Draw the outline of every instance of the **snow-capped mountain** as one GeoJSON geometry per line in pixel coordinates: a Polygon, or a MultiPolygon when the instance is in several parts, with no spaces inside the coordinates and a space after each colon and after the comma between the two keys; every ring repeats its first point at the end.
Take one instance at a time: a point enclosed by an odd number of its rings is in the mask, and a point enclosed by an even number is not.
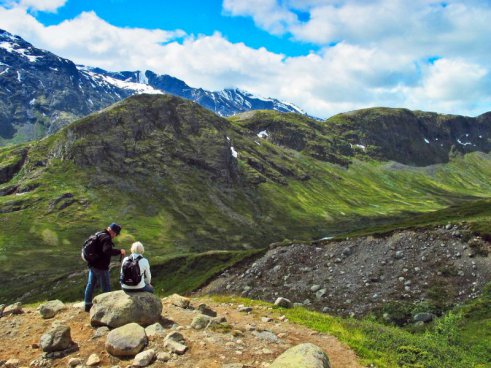
{"type": "Polygon", "coordinates": [[[284,112],[292,112],[306,114],[301,109],[290,103],[282,102],[276,99],[270,98],[262,98],[245,91],[238,89],[225,89],[221,91],[210,92],[200,88],[192,88],[183,81],[169,75],[158,75],[150,70],[142,71],[137,71],[109,72],[99,68],[94,68],[80,67],[81,70],[87,70],[93,73],[93,75],[99,75],[111,78],[127,83],[137,83],[147,85],[164,92],[182,97],[196,102],[214,112],[222,116],[228,116],[247,111],[263,109],[284,112]]]}
{"type": "Polygon", "coordinates": [[[220,115],[227,116],[251,110],[268,109],[286,112],[305,113],[294,105],[269,98],[261,98],[237,89],[226,89],[222,91],[214,92],[188,86],[185,82],[168,75],[158,75],[151,71],[117,72],[110,72],[99,68],[76,65],[71,61],[44,50],[35,47],[20,37],[0,29],[0,145],[12,142],[21,142],[42,137],[81,117],[106,107],[131,95],[145,93],[166,93],[176,95],[194,101],[220,115]]]}

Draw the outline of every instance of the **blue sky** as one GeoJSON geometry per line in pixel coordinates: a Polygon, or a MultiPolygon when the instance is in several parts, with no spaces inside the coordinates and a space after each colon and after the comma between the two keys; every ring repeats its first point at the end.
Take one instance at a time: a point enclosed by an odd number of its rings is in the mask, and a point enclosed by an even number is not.
{"type": "Polygon", "coordinates": [[[234,17],[226,15],[222,10],[222,0],[161,1],[155,0],[140,1],[130,0],[80,0],[76,1],[69,1],[55,13],[43,12],[37,12],[36,18],[45,25],[55,25],[66,19],[71,19],[85,11],[95,11],[99,17],[116,26],[123,27],[140,27],[152,29],[158,28],[163,29],[181,29],[188,34],[206,34],[210,35],[218,31],[232,43],[243,42],[248,46],[254,48],[266,47],[270,51],[291,56],[305,55],[318,49],[318,45],[308,42],[301,42],[293,41],[289,35],[273,35],[255,26],[254,21],[249,17],[234,17]]]}
{"type": "Polygon", "coordinates": [[[150,70],[182,79],[191,86],[214,90],[237,87],[265,97],[273,97],[294,103],[312,115],[323,117],[355,109],[376,106],[398,107],[475,116],[491,110],[491,1],[465,0],[230,0],[189,1],[125,0],[0,0],[0,27],[27,40],[37,47],[46,49],[80,64],[96,66],[109,70],[150,70]]]}

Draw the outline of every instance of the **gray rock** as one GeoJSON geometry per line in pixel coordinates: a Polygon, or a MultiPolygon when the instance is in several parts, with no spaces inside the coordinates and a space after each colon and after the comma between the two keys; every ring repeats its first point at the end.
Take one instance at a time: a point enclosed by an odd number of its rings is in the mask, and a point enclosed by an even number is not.
{"type": "Polygon", "coordinates": [[[108,334],[105,345],[106,350],[112,355],[119,357],[133,356],[139,353],[147,343],[147,339],[144,328],[135,323],[130,323],[128,324],[113,330],[108,334]]]}
{"type": "Polygon", "coordinates": [[[47,319],[52,318],[60,311],[65,309],[66,307],[62,301],[58,300],[51,300],[46,303],[42,304],[39,308],[39,311],[42,317],[42,318],[47,319]]]}
{"type": "Polygon", "coordinates": [[[352,250],[350,247],[347,247],[343,249],[342,253],[344,256],[348,256],[352,254],[353,251],[352,250]]]}
{"type": "Polygon", "coordinates": [[[317,292],[320,288],[321,290],[321,286],[319,285],[314,285],[309,289],[313,292],[317,292]]]}
{"type": "Polygon", "coordinates": [[[166,352],[159,352],[158,354],[157,352],[156,358],[158,361],[165,362],[169,361],[172,357],[170,353],[166,352]]]}
{"type": "Polygon", "coordinates": [[[238,311],[240,312],[249,313],[247,312],[252,312],[253,308],[252,307],[244,306],[239,306],[238,311]]]}
{"type": "Polygon", "coordinates": [[[321,289],[317,291],[316,294],[315,293],[317,299],[320,299],[327,294],[327,290],[325,289],[321,289]]]}
{"type": "Polygon", "coordinates": [[[190,299],[179,295],[180,294],[173,294],[165,299],[165,301],[169,301],[172,304],[178,307],[185,309],[189,308],[190,304],[190,299]]]}
{"type": "Polygon", "coordinates": [[[211,317],[203,314],[198,314],[200,315],[195,316],[191,324],[191,327],[197,330],[203,329],[207,327],[210,323],[212,319],[211,317]]]}
{"type": "Polygon", "coordinates": [[[431,313],[427,312],[422,312],[424,313],[419,313],[414,316],[413,319],[414,322],[418,322],[421,321],[425,323],[431,322],[435,317],[435,315],[431,313]]]}
{"type": "Polygon", "coordinates": [[[188,348],[186,344],[185,340],[182,334],[176,331],[167,335],[164,340],[164,347],[170,351],[171,352],[180,355],[184,354],[187,350],[188,348]]]}
{"type": "Polygon", "coordinates": [[[156,357],[155,351],[153,349],[149,349],[149,350],[144,351],[136,355],[133,362],[133,366],[140,367],[145,367],[149,365],[153,362],[156,357]]]}
{"type": "Polygon", "coordinates": [[[130,323],[136,323],[143,326],[147,326],[157,322],[160,318],[162,310],[162,303],[154,294],[146,292],[135,292],[127,295],[123,290],[100,294],[93,301],[93,305],[90,311],[91,323],[94,326],[108,326],[112,328],[123,326],[130,323]]]}
{"type": "Polygon", "coordinates": [[[1,315],[5,316],[13,314],[20,314],[24,313],[22,308],[22,304],[19,302],[12,304],[7,306],[3,311],[3,314],[1,315]]]}
{"type": "Polygon", "coordinates": [[[402,259],[404,256],[404,252],[402,251],[396,251],[395,256],[396,259],[402,259]]]}
{"type": "Polygon", "coordinates": [[[80,365],[82,365],[82,360],[79,358],[70,358],[68,362],[68,366],[72,368],[76,367],[80,365]]]}
{"type": "Polygon", "coordinates": [[[147,337],[150,338],[161,335],[163,335],[165,331],[163,327],[160,323],[155,323],[145,328],[145,332],[147,337]]]}
{"type": "Polygon", "coordinates": [[[87,360],[86,365],[89,366],[95,366],[99,364],[100,364],[101,361],[98,355],[94,353],[92,354],[91,354],[87,360]]]}
{"type": "Polygon", "coordinates": [[[277,298],[274,304],[277,306],[285,308],[291,308],[292,306],[292,302],[288,299],[282,297],[278,297],[280,298],[277,298]]]}
{"type": "Polygon", "coordinates": [[[278,343],[281,341],[273,332],[266,330],[264,331],[254,331],[251,333],[259,339],[274,343],[278,343]]]}
{"type": "Polygon", "coordinates": [[[102,327],[97,328],[92,338],[93,339],[99,338],[100,337],[105,336],[109,333],[110,329],[106,326],[102,326],[102,327]]]}
{"type": "Polygon", "coordinates": [[[307,343],[298,345],[287,350],[277,358],[273,362],[268,368],[331,368],[330,363],[328,358],[324,351],[317,346],[309,343],[307,343]]]}
{"type": "Polygon", "coordinates": [[[74,343],[71,338],[70,327],[65,325],[60,324],[54,326],[44,334],[41,337],[39,345],[43,351],[48,353],[53,352],[63,351],[72,347],[74,343]]]}
{"type": "Polygon", "coordinates": [[[198,307],[199,312],[200,312],[205,315],[207,315],[211,317],[216,317],[217,315],[217,313],[206,305],[207,304],[200,304],[198,307]]]}

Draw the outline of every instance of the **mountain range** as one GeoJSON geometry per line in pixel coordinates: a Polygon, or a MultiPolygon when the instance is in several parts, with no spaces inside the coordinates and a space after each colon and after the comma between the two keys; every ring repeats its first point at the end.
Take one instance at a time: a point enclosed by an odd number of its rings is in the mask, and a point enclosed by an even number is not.
{"type": "Polygon", "coordinates": [[[272,242],[288,239],[318,239],[391,229],[405,223],[430,223],[456,218],[478,218],[476,232],[489,220],[485,199],[491,195],[490,114],[475,118],[383,108],[362,110],[337,115],[323,122],[299,114],[270,111],[247,112],[225,119],[194,103],[171,95],[143,94],[133,96],[75,122],[47,137],[30,143],[0,148],[0,264],[5,272],[0,278],[4,286],[0,296],[15,295],[35,299],[65,284],[61,281],[81,266],[78,255],[81,242],[91,233],[113,221],[124,224],[124,232],[118,243],[125,248],[136,239],[144,243],[153,265],[163,277],[169,272],[186,275],[188,287],[197,287],[202,279],[272,242]],[[439,213],[451,205],[463,209],[439,213]],[[48,290],[38,285],[35,293],[31,290],[42,279],[48,290]],[[430,212],[435,216],[417,217],[430,212]],[[200,276],[190,277],[199,270],[200,276]]]}
{"type": "Polygon", "coordinates": [[[110,105],[133,94],[144,93],[171,94],[194,101],[223,117],[250,110],[269,109],[285,112],[303,112],[296,106],[270,98],[262,98],[238,89],[230,89],[214,92],[188,86],[185,82],[168,75],[158,75],[151,71],[137,71],[109,72],[99,68],[77,65],[71,61],[35,47],[27,41],[4,30],[0,30],[0,144],[17,143],[39,138],[52,133],[72,121],[110,105]]]}

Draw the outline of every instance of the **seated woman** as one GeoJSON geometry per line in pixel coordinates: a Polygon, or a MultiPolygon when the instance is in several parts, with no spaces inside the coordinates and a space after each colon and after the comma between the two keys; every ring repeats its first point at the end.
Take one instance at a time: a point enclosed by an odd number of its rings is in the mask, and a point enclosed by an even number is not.
{"type": "Polygon", "coordinates": [[[144,253],[144,248],[141,242],[134,242],[131,247],[131,256],[125,257],[122,263],[120,280],[123,291],[129,292],[144,291],[154,293],[154,289],[151,284],[151,274],[148,260],[141,255],[144,253]]]}

